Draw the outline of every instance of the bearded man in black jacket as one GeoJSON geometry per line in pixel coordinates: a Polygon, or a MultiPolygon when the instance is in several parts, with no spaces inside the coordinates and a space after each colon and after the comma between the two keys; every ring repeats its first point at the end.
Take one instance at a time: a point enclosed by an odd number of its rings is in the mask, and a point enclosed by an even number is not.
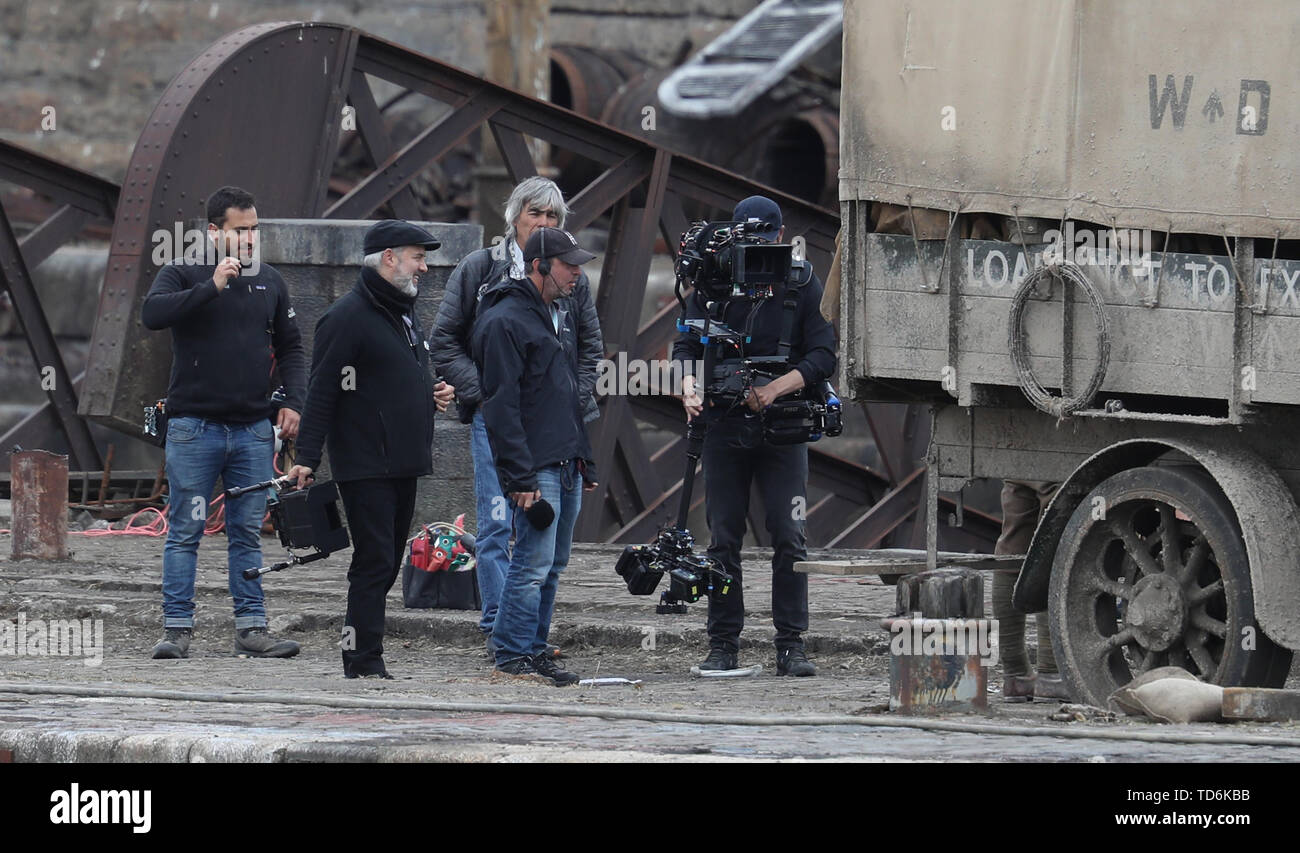
{"type": "Polygon", "coordinates": [[[456,389],[432,378],[427,347],[415,313],[419,274],[427,272],[426,253],[441,246],[434,236],[410,223],[386,219],[369,228],[363,240],[364,261],[358,284],[330,307],[317,323],[309,387],[295,466],[286,475],[301,488],[319,466],[327,436],[332,475],[343,500],[354,549],[348,575],[349,587],[342,656],[345,677],[390,678],[383,661],[384,600],[398,575],[414,513],[417,478],[431,473],[434,411],[445,411],[456,389]]]}

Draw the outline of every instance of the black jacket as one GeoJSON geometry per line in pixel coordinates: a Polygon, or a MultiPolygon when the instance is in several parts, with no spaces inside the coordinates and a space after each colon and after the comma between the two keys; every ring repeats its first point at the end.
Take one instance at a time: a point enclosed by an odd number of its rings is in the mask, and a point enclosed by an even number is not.
{"type": "Polygon", "coordinates": [[[306,357],[286,286],[278,271],[262,263],[256,276],[233,277],[224,291],[218,291],[212,277],[215,266],[171,262],[160,269],[142,305],[141,318],[146,329],[171,329],[173,359],[167,397],[169,417],[193,416],[233,423],[250,423],[271,417],[276,407],[271,403],[273,357],[287,395],[285,406],[302,413],[306,392],[306,357]]]}
{"type": "MultiPolygon", "coordinates": [[[[789,364],[802,374],[806,387],[811,388],[834,376],[837,365],[835,330],[819,312],[824,286],[806,263],[804,269],[809,282],[797,288],[797,299],[790,343],[789,364]]],[[[739,333],[748,329],[752,339],[745,347],[744,356],[768,356],[777,354],[785,311],[784,303],[787,285],[775,288],[773,296],[758,305],[757,313],[749,319],[755,303],[738,300],[727,303],[721,321],[739,333]]],[[[672,358],[682,363],[686,373],[693,373],[694,361],[704,359],[704,345],[686,332],[674,343],[672,358]]],[[[687,299],[687,319],[703,319],[706,315],[706,307],[697,292],[687,299]]],[[[703,385],[708,383],[706,378],[696,377],[703,385]]],[[[721,359],[730,355],[720,352],[717,357],[721,359]]],[[[737,414],[748,411],[742,407],[737,414]]]]}
{"type": "Polygon", "coordinates": [[[577,343],[575,323],[566,300],[555,300],[560,312],[558,334],[544,302],[532,281],[507,278],[484,293],[470,343],[482,382],[482,413],[504,494],[536,490],[538,469],[580,457],[588,463],[587,479],[596,480],[594,461],[582,415],[577,373],[577,343]]]}
{"type": "MultiPolygon", "coordinates": [[[[430,339],[432,361],[439,375],[455,387],[461,421],[468,424],[482,401],[479,376],[470,352],[472,329],[481,296],[490,288],[509,276],[510,260],[505,243],[501,242],[489,248],[475,251],[463,258],[449,277],[430,339]]],[[[594,392],[604,352],[599,320],[587,277],[583,272],[567,302],[570,315],[575,314],[578,345],[578,382],[583,405],[584,422],[594,420],[599,414],[594,392]]]]}
{"type": "Polygon", "coordinates": [[[327,310],[316,325],[310,384],[300,429],[296,463],[318,469],[327,435],[332,477],[338,481],[422,476],[431,472],[435,404],[427,348],[414,313],[414,300],[405,298],[373,269],[363,268],[358,283],[327,310]],[[412,324],[409,334],[401,314],[406,313],[412,324]]]}

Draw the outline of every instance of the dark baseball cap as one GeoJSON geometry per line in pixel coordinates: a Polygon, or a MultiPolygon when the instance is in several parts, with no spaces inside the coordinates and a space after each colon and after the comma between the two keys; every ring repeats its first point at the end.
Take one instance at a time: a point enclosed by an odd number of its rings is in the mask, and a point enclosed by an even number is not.
{"type": "Polygon", "coordinates": [[[778,205],[767,197],[756,195],[744,199],[735,206],[732,220],[744,222],[757,221],[757,225],[752,232],[758,236],[773,240],[777,239],[783,223],[781,211],[778,205]]]}
{"type": "Polygon", "coordinates": [[[428,250],[437,250],[441,244],[433,235],[421,228],[408,222],[397,220],[382,220],[370,227],[365,234],[363,244],[363,255],[369,255],[386,249],[410,246],[420,246],[428,250]]]}
{"type": "Polygon", "coordinates": [[[558,228],[543,227],[535,229],[530,235],[523,250],[524,263],[537,259],[556,258],[570,264],[579,265],[595,259],[596,255],[581,248],[576,239],[570,232],[558,228]]]}

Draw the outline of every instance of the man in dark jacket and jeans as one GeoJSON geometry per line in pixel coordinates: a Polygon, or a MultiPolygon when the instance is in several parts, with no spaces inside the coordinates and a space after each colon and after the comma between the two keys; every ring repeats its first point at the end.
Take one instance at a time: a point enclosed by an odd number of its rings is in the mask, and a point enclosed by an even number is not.
{"type": "MultiPolygon", "coordinates": [[[[772,541],[772,615],[775,631],[778,676],[814,676],[817,670],[805,655],[802,633],[808,628],[808,576],[794,571],[793,564],[806,558],[804,515],[808,469],[807,444],[777,446],[764,443],[762,412],[772,401],[805,387],[816,388],[833,374],[837,365],[835,331],[819,312],[824,288],[807,262],[798,262],[798,281],[776,287],[773,297],[755,305],[739,299],[725,304],[720,320],[733,329],[746,332],[745,357],[778,355],[787,311],[791,311],[788,366],[782,375],[752,390],[744,402],[727,404],[702,398],[704,377],[685,376],[683,403],[688,420],[702,415],[706,403],[712,407],[702,453],[708,523],[712,541],[707,554],[719,560],[735,581],[726,597],[710,599],[707,626],[711,651],[697,669],[704,673],[738,669],[738,645],[746,614],[740,554],[746,526],[752,484],[756,484],[764,505],[766,526],[772,541]]],[[[767,197],[752,196],[737,204],[732,219],[753,223],[759,236],[778,243],[784,234],[780,208],[767,197]]],[[[674,344],[673,357],[687,370],[704,358],[703,344],[696,338],[685,334],[674,344]]],[[[687,319],[702,319],[709,312],[698,291],[687,301],[687,319]]]]}
{"type": "Polygon", "coordinates": [[[455,389],[432,378],[426,345],[416,317],[417,275],[426,272],[425,254],[441,245],[429,232],[405,222],[386,220],[373,225],[365,234],[363,266],[358,284],[330,307],[317,323],[310,382],[295,466],[287,473],[301,488],[319,466],[327,435],[332,477],[339,486],[353,543],[342,656],[345,677],[390,678],[382,659],[385,599],[398,574],[414,512],[417,477],[431,473],[435,407],[444,412],[455,389]]]}
{"type": "MultiPolygon", "coordinates": [[[[253,195],[231,185],[216,190],[207,201],[209,257],[181,257],[160,268],[141,309],[141,320],[147,329],[171,329],[173,360],[167,400],[166,469],[169,484],[168,531],[162,563],[164,638],[152,649],[152,658],[187,658],[194,622],[194,594],[197,553],[218,476],[228,489],[271,479],[274,448],[273,416],[284,438],[295,437],[307,385],[305,355],[285,282],[273,268],[257,260],[257,217],[253,195]],[[278,412],[270,397],[272,365],[277,367],[288,397],[278,412]]],[[[298,643],[269,637],[261,581],[244,579],[242,570],[261,567],[260,536],[266,501],[266,492],[250,492],[225,504],[229,586],[234,603],[235,653],[261,657],[290,657],[300,652],[298,643]]]]}
{"type": "MultiPolygon", "coordinates": [[[[502,495],[480,408],[482,401],[478,372],[470,354],[470,339],[480,299],[488,289],[509,280],[526,280],[523,250],[530,235],[539,227],[562,227],[569,212],[558,185],[548,179],[536,175],[517,184],[505,206],[506,233],[502,242],[466,255],[449,277],[430,341],[432,360],[439,374],[455,386],[462,422],[471,424],[471,451],[475,471],[477,576],[482,604],[480,630],[490,639],[496,616],[500,591],[509,562],[510,519],[507,499],[502,495]]],[[[599,416],[594,391],[603,350],[599,321],[585,272],[580,275],[571,296],[559,300],[575,323],[578,346],[578,381],[585,423],[599,416]]]]}
{"type": "Polygon", "coordinates": [[[503,492],[513,505],[514,550],[503,584],[492,636],[497,675],[548,682],[563,686],[578,682],[576,674],[560,670],[546,650],[558,579],[568,562],[573,529],[581,504],[581,487],[594,488],[596,477],[584,422],[577,376],[577,339],[572,318],[563,303],[578,281],[580,265],[596,257],[580,248],[570,233],[547,227],[534,230],[522,252],[529,276],[522,281],[509,278],[486,292],[472,336],[472,351],[481,376],[483,417],[503,492]]]}

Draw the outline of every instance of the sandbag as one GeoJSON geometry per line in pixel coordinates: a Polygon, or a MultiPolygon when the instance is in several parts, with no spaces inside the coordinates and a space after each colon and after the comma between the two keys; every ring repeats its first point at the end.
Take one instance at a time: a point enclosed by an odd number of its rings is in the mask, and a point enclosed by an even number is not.
{"type": "Polygon", "coordinates": [[[1181,723],[1216,721],[1221,719],[1223,687],[1180,678],[1164,678],[1141,686],[1132,691],[1132,697],[1146,715],[1162,722],[1181,723]]]}
{"type": "Polygon", "coordinates": [[[1120,710],[1129,715],[1144,715],[1144,711],[1132,695],[1135,689],[1158,680],[1169,678],[1189,680],[1198,680],[1195,675],[1180,667],[1172,666],[1164,666],[1149,671],[1137,677],[1121,688],[1115,691],[1109,698],[1108,707],[1120,710]]]}

